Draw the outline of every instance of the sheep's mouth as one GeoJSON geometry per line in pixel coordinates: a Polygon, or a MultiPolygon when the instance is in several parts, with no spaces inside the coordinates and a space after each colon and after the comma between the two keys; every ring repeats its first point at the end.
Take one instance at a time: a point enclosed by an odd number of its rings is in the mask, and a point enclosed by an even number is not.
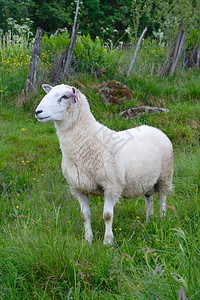
{"type": "Polygon", "coordinates": [[[36,115],[36,118],[40,121],[50,118],[50,115],[46,117],[37,117],[36,115]]]}

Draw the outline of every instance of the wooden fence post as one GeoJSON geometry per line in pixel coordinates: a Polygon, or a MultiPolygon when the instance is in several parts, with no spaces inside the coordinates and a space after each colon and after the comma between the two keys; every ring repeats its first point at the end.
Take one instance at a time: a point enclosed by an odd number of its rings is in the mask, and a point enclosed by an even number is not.
{"type": "Polygon", "coordinates": [[[40,28],[38,28],[36,33],[35,40],[33,45],[32,56],[29,69],[29,74],[25,84],[25,94],[26,98],[27,98],[31,91],[34,90],[35,90],[36,78],[38,66],[38,61],[40,54],[40,41],[42,36],[43,30],[40,28]]]}
{"type": "Polygon", "coordinates": [[[141,43],[142,39],[144,36],[147,30],[147,26],[143,31],[141,36],[140,37],[138,42],[137,45],[136,49],[133,56],[127,72],[127,75],[128,77],[132,69],[134,63],[136,59],[137,54],[141,43]]]}
{"type": "Polygon", "coordinates": [[[63,75],[67,76],[73,53],[75,47],[77,34],[80,22],[80,21],[77,23],[78,14],[79,10],[79,0],[77,0],[76,10],[74,20],[70,42],[69,46],[67,49],[63,49],[60,53],[57,60],[54,61],[53,68],[52,68],[50,73],[49,74],[49,80],[54,84],[59,84],[63,75]]]}
{"type": "Polygon", "coordinates": [[[174,73],[182,50],[183,44],[185,40],[185,32],[183,29],[183,27],[184,23],[182,22],[174,45],[168,56],[168,57],[161,70],[160,75],[163,76],[169,73],[170,76],[173,76],[174,73]]]}
{"type": "Polygon", "coordinates": [[[77,20],[79,8],[79,0],[77,2],[76,11],[74,19],[73,30],[72,28],[72,33],[69,46],[67,53],[67,56],[64,68],[64,74],[66,75],[68,71],[68,70],[71,60],[75,46],[76,39],[77,33],[79,27],[80,21],[77,25],[77,20]]]}

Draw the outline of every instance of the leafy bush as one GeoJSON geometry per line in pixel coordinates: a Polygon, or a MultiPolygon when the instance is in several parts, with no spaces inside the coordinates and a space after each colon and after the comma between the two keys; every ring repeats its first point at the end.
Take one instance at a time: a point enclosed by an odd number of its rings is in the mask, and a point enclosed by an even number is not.
{"type": "Polygon", "coordinates": [[[191,32],[190,33],[187,37],[186,42],[186,48],[190,48],[190,49],[192,48],[193,49],[196,45],[198,41],[198,39],[200,35],[200,30],[196,28],[192,28],[191,32]]]}
{"type": "MultiPolygon", "coordinates": [[[[122,55],[122,51],[118,51],[117,49],[113,49],[112,45],[103,45],[100,39],[97,37],[93,41],[89,35],[83,35],[77,37],[76,44],[72,60],[72,66],[75,72],[87,72],[96,76],[104,74],[109,75],[111,78],[115,74],[118,66],[119,60],[122,55]]],[[[61,50],[65,49],[69,46],[70,40],[69,35],[67,31],[64,31],[57,34],[48,36],[47,34],[44,35],[43,40],[44,45],[41,57],[43,62],[52,62],[56,60],[58,55],[60,54],[61,50]]]]}
{"type": "Polygon", "coordinates": [[[118,66],[119,60],[122,56],[122,52],[118,51],[117,49],[113,49],[111,45],[102,45],[101,41],[98,37],[93,41],[89,35],[83,36],[78,37],[74,53],[73,63],[76,70],[83,72],[88,72],[98,76],[104,74],[108,75],[109,77],[113,77],[116,72],[118,66]]]}
{"type": "Polygon", "coordinates": [[[47,50],[55,51],[59,52],[61,49],[65,47],[66,48],[69,46],[70,40],[69,34],[67,30],[66,29],[60,30],[62,29],[58,30],[57,31],[55,34],[51,34],[50,37],[46,32],[43,36],[44,49],[47,50]]]}

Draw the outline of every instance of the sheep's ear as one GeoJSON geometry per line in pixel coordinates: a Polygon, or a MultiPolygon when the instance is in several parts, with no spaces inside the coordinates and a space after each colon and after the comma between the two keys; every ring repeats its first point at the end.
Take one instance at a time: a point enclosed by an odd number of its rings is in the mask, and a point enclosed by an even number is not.
{"type": "Polygon", "coordinates": [[[46,93],[49,93],[52,88],[53,87],[47,84],[42,84],[42,87],[46,93]]]}
{"type": "Polygon", "coordinates": [[[78,94],[79,92],[79,90],[77,88],[73,87],[72,86],[72,90],[73,94],[78,94]]]}
{"type": "Polygon", "coordinates": [[[74,87],[72,87],[73,97],[73,102],[76,103],[79,99],[80,101],[79,91],[74,87]]]}
{"type": "Polygon", "coordinates": [[[73,94],[77,93],[76,92],[76,88],[74,87],[72,87],[73,94]]]}

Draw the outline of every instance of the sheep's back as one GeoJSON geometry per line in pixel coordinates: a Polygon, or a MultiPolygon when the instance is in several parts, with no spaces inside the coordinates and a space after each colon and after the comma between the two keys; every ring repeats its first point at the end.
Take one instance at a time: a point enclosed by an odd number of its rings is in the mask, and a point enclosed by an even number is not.
{"type": "Polygon", "coordinates": [[[121,140],[121,147],[116,148],[116,155],[115,159],[120,162],[120,166],[124,166],[125,172],[125,185],[123,194],[127,197],[136,197],[147,192],[155,185],[163,173],[165,173],[170,160],[172,156],[172,147],[171,143],[166,135],[161,131],[155,128],[148,126],[141,126],[141,127],[130,129],[126,131],[117,132],[121,140]]]}

